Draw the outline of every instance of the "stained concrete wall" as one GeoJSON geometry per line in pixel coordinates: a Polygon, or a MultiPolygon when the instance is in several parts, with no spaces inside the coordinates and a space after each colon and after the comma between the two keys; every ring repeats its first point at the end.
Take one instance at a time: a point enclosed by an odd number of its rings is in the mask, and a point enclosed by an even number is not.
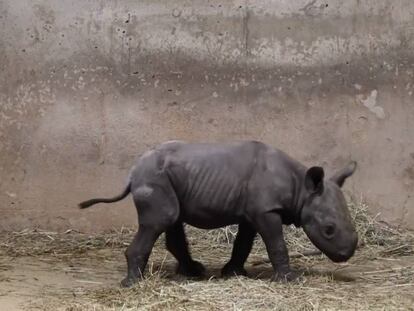
{"type": "Polygon", "coordinates": [[[359,170],[347,185],[347,190],[358,200],[365,200],[373,213],[381,212],[380,218],[392,223],[414,228],[413,194],[414,180],[414,54],[414,2],[410,0],[391,1],[379,0],[215,1],[154,0],[148,1],[59,1],[1,0],[0,8],[0,230],[14,230],[37,226],[54,230],[72,228],[91,231],[136,224],[136,215],[130,198],[118,204],[80,211],[76,207],[76,202],[94,196],[115,194],[122,189],[129,169],[138,155],[157,143],[172,139],[195,141],[224,141],[234,139],[258,139],[279,147],[308,165],[324,165],[330,173],[351,158],[359,161],[359,170]]]}

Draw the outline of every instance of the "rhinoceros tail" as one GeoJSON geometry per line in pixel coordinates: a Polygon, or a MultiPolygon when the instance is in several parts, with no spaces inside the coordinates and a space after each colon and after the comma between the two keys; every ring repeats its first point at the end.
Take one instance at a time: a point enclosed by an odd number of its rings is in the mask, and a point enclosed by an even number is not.
{"type": "Polygon", "coordinates": [[[95,204],[100,203],[111,203],[119,201],[125,198],[130,192],[131,183],[129,182],[128,184],[122,193],[117,196],[110,198],[96,198],[85,201],[78,204],[78,205],[80,209],[84,209],[89,207],[95,204]]]}

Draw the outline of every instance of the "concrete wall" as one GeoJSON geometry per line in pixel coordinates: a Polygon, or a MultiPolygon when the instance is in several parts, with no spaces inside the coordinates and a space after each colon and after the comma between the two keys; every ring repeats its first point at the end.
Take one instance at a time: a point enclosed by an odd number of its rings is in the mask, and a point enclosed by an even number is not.
{"type": "Polygon", "coordinates": [[[253,138],[278,146],[308,165],[321,164],[330,172],[352,158],[359,162],[359,170],[346,186],[357,200],[367,200],[373,213],[381,212],[381,219],[414,229],[413,189],[414,184],[414,2],[410,0],[377,0],[217,1],[185,0],[118,1],[2,0],[0,6],[0,230],[14,230],[37,226],[54,230],[72,228],[91,231],[136,224],[136,214],[130,198],[116,205],[98,207],[80,212],[75,205],[81,200],[95,196],[116,194],[121,190],[136,156],[157,143],[172,139],[215,141],[253,138]]]}

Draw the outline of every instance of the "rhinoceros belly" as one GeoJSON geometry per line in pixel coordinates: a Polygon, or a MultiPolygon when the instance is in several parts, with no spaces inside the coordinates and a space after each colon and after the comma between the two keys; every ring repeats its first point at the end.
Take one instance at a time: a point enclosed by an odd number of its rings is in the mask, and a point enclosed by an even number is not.
{"type": "Polygon", "coordinates": [[[181,176],[174,176],[174,182],[180,204],[180,214],[182,221],[196,227],[207,229],[216,228],[240,222],[243,216],[243,182],[237,175],[237,173],[224,166],[215,166],[200,162],[187,164],[181,172],[181,176]]]}

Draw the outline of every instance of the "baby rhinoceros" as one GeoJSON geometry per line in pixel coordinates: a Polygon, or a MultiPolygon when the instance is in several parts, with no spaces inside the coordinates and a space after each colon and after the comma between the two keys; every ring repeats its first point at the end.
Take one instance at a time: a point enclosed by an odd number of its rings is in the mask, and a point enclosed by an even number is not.
{"type": "Polygon", "coordinates": [[[299,275],[290,270],[288,252],[283,236],[282,225],[293,224],[297,227],[302,227],[312,243],[331,259],[336,262],[346,261],[353,255],[357,245],[358,237],[345,201],[341,188],[346,178],[352,175],[356,168],[356,162],[352,162],[328,179],[324,178],[324,168],[315,166],[308,169],[282,151],[256,141],[247,141],[227,143],[189,143],[178,141],[170,141],[162,144],[141,156],[131,171],[127,185],[122,194],[112,198],[92,199],[79,204],[80,208],[86,208],[97,203],[110,203],[122,200],[131,192],[138,214],[139,230],[125,252],[128,269],[127,277],[120,284],[125,287],[130,286],[143,277],[144,270],[155,242],[162,232],[166,232],[166,246],[178,262],[177,273],[193,277],[202,276],[205,270],[202,264],[192,259],[187,244],[183,223],[205,229],[212,229],[234,224],[238,224],[238,232],[234,244],[231,257],[222,270],[222,276],[246,275],[244,264],[251,250],[254,239],[257,233],[261,236],[265,244],[269,258],[274,270],[273,280],[294,280],[299,275]]]}

